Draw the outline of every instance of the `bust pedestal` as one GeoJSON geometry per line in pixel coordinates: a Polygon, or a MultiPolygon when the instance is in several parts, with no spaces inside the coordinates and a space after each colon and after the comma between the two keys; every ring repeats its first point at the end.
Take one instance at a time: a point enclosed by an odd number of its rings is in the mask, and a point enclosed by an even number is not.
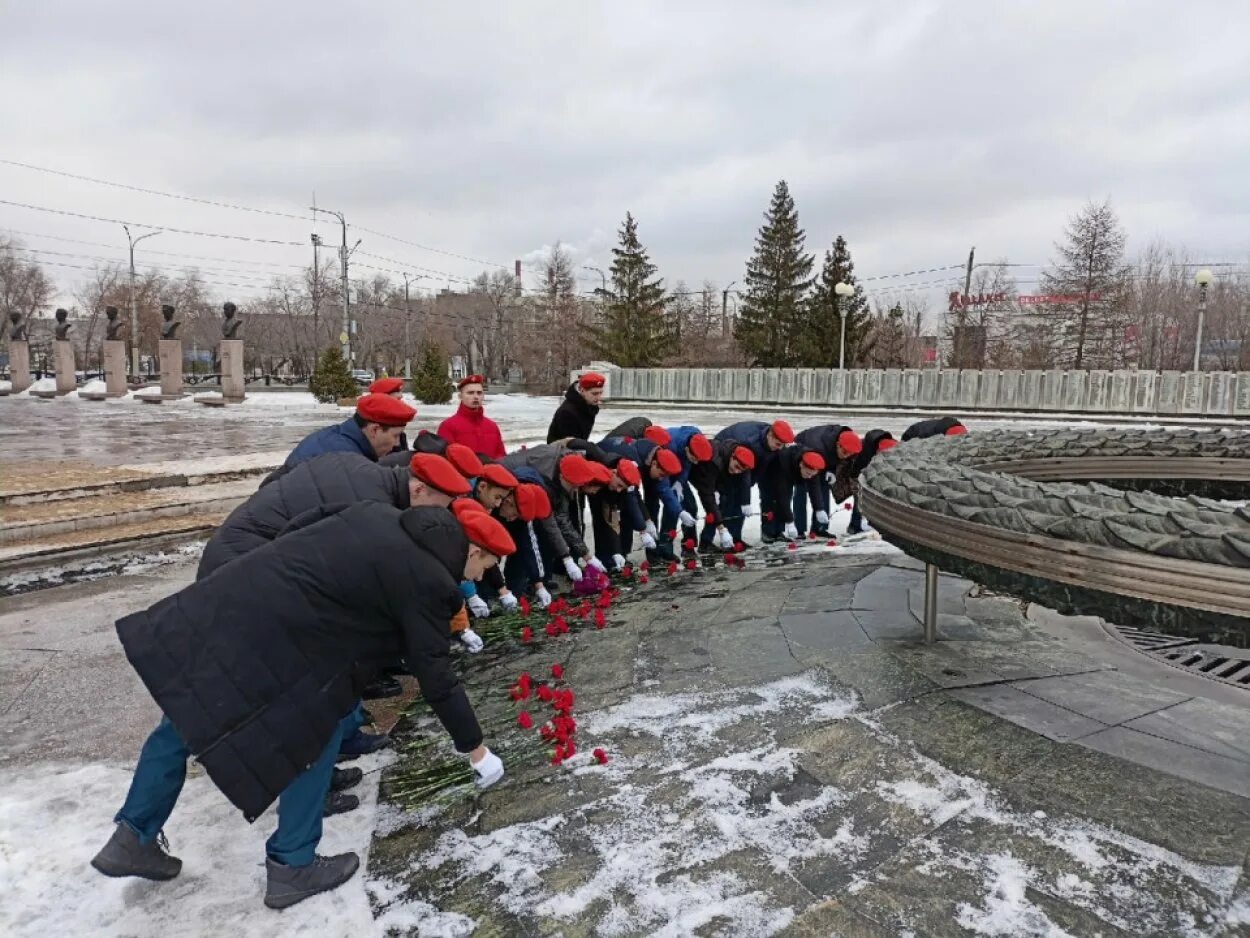
{"type": "Polygon", "coordinates": [[[221,380],[222,396],[226,402],[237,403],[244,399],[245,391],[243,356],[243,339],[223,339],[220,343],[219,350],[222,376],[221,380]]]}
{"type": "Polygon", "coordinates": [[[106,391],[106,397],[117,397],[124,396],[127,392],[127,354],[125,341],[120,340],[104,340],[103,345],[103,350],[106,391]]]}
{"type": "Polygon", "coordinates": [[[24,340],[9,340],[10,371],[11,375],[11,389],[13,394],[21,393],[29,388],[33,382],[30,367],[29,343],[24,340]]]}
{"type": "Polygon", "coordinates": [[[54,340],[54,362],[56,374],[56,396],[62,396],[76,390],[77,386],[76,371],[76,362],[73,344],[68,340],[54,340]]]}
{"type": "Polygon", "coordinates": [[[161,339],[159,343],[160,383],[162,397],[180,398],[183,393],[183,368],[182,341],[178,339],[161,339]]]}

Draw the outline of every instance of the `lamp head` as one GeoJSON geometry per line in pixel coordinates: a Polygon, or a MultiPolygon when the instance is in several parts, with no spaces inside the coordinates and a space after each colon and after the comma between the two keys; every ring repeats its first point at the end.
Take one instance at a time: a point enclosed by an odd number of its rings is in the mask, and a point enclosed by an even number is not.
{"type": "Polygon", "coordinates": [[[854,294],[854,288],[849,284],[842,282],[838,282],[834,288],[834,292],[839,296],[844,297],[849,296],[854,294]]]}
{"type": "Polygon", "coordinates": [[[1211,269],[1203,268],[1196,273],[1195,278],[1196,283],[1201,287],[1205,288],[1213,282],[1214,277],[1211,269]]]}

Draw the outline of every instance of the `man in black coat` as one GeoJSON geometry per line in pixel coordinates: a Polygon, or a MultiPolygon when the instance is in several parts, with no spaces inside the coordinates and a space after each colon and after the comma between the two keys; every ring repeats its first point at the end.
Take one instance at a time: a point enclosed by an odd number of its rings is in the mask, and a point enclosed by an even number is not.
{"type": "MultiPolygon", "coordinates": [[[[857,480],[862,472],[867,467],[878,452],[884,452],[895,446],[897,442],[889,431],[874,428],[863,436],[863,448],[859,454],[854,457],[850,469],[850,477],[857,480]]],[[[858,488],[855,492],[851,518],[847,528],[847,534],[859,534],[863,531],[861,514],[858,503],[858,488]]]]}
{"type": "Polygon", "coordinates": [[[548,430],[547,442],[551,443],[569,438],[590,439],[603,395],[606,379],[603,375],[593,372],[586,372],[566,390],[565,399],[556,410],[548,430]]]}
{"type": "Polygon", "coordinates": [[[252,822],[278,797],[278,829],[267,843],[267,906],[281,909],[347,881],[360,865],[355,853],[318,858],[322,811],[344,719],[353,710],[361,686],[384,664],[403,655],[417,676],[425,698],[461,753],[468,754],[481,788],[503,777],[503,763],[486,748],[471,704],[450,663],[448,622],[462,604],[458,580],[478,577],[516,547],[499,522],[480,511],[459,519],[445,509],[426,507],[403,510],[377,502],[361,502],[309,526],[288,533],[144,610],[119,620],[116,627],[127,656],[165,715],[145,744],[112,838],[91,862],[104,875],[168,879],[178,876],[182,863],[157,845],[184,782],[186,760],[194,755],[223,794],[252,822]]]}
{"type": "Polygon", "coordinates": [[[796,490],[792,507],[796,525],[801,534],[807,531],[807,510],[809,501],[814,514],[809,531],[823,537],[829,534],[828,527],[833,506],[830,499],[831,490],[838,484],[839,476],[845,477],[853,459],[862,450],[862,440],[851,428],[843,425],[829,424],[807,428],[796,435],[796,445],[820,453],[826,464],[826,471],[807,481],[806,491],[796,490]]]}
{"type": "Polygon", "coordinates": [[[909,426],[900,439],[905,442],[915,439],[924,439],[943,435],[952,436],[967,433],[966,427],[956,418],[948,416],[920,421],[909,426]]]}
{"type": "Polygon", "coordinates": [[[709,550],[713,548],[730,549],[740,540],[743,526],[742,506],[750,500],[750,473],[756,464],[753,450],[735,440],[717,438],[711,441],[712,456],[692,466],[688,482],[697,494],[705,515],[705,522],[699,540],[699,550],[709,550]]]}
{"type": "MultiPolygon", "coordinates": [[[[769,503],[774,506],[775,515],[774,522],[782,537],[791,541],[799,539],[802,535],[795,523],[793,504],[803,502],[807,496],[807,485],[822,475],[827,464],[819,452],[796,445],[783,448],[777,455],[773,470],[767,480],[773,489],[769,495],[769,503]]],[[[768,542],[771,538],[764,536],[763,541],[768,542]]]]}

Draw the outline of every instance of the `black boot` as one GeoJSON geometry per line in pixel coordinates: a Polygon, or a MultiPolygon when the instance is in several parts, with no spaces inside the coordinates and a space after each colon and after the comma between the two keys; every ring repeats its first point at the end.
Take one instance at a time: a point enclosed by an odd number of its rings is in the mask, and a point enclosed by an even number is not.
{"type": "Polygon", "coordinates": [[[359,798],[354,795],[332,790],[327,796],[325,801],[323,817],[329,817],[356,809],[359,805],[359,798]]]}
{"type": "Polygon", "coordinates": [[[317,894],[335,889],[353,877],[360,866],[358,854],[350,852],[330,857],[317,856],[309,866],[293,867],[282,864],[270,858],[266,859],[267,887],[264,901],[267,908],[284,909],[317,894]]]}
{"type": "Polygon", "coordinates": [[[167,854],[168,843],[163,834],[159,834],[156,841],[148,844],[141,844],[137,835],[127,824],[119,822],[111,838],[91,861],[91,865],[102,874],[112,877],[134,876],[157,881],[171,880],[180,874],[182,860],[167,854]]]}
{"type": "Polygon", "coordinates": [[[340,768],[334,766],[331,783],[331,792],[337,792],[344,791],[360,783],[363,777],[362,769],[356,767],[340,768]]]}

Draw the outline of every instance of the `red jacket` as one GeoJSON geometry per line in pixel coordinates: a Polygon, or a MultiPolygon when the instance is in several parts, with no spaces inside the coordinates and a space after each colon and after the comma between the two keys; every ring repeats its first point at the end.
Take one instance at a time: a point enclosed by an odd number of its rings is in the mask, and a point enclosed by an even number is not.
{"type": "Polygon", "coordinates": [[[501,459],[506,453],[498,425],[492,420],[486,417],[483,409],[473,410],[461,404],[456,413],[442,422],[438,429],[438,435],[450,443],[454,442],[468,446],[477,454],[494,459],[501,459]]]}

